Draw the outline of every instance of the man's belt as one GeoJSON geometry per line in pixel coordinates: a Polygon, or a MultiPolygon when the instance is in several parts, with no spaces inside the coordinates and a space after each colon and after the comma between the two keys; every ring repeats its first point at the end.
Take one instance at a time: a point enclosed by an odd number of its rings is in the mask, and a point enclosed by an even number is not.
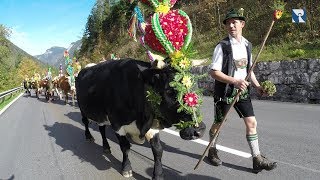
{"type": "MultiPolygon", "coordinates": [[[[214,99],[215,99],[219,100],[217,102],[221,101],[226,103],[227,104],[231,104],[233,102],[236,95],[238,91],[237,89],[233,89],[235,90],[233,91],[231,96],[229,97],[222,97],[224,98],[214,95],[214,99]]],[[[240,94],[239,100],[236,101],[247,99],[249,96],[249,95],[247,88],[245,91],[240,94]]]]}

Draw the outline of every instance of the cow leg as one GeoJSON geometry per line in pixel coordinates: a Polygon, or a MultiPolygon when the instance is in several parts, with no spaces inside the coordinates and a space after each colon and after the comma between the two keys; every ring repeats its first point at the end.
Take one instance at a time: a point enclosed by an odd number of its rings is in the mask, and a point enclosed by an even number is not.
{"type": "Polygon", "coordinates": [[[50,95],[49,88],[46,87],[45,90],[45,97],[48,102],[50,99],[50,95]]]}
{"type": "Polygon", "coordinates": [[[153,137],[153,138],[150,139],[150,143],[154,157],[154,166],[153,177],[152,179],[156,180],[160,180],[164,179],[163,175],[163,171],[161,159],[162,158],[163,150],[160,139],[159,134],[160,133],[156,133],[153,137]]]}
{"type": "Polygon", "coordinates": [[[72,90],[72,103],[74,107],[75,105],[75,90],[72,90]]]}
{"type": "Polygon", "coordinates": [[[106,125],[102,125],[104,126],[99,126],[99,130],[103,141],[103,149],[104,153],[109,154],[111,153],[110,147],[108,141],[107,141],[105,133],[106,125]]]}
{"type": "Polygon", "coordinates": [[[121,150],[123,154],[122,169],[122,175],[127,178],[132,176],[132,170],[131,163],[128,157],[128,154],[130,150],[131,145],[126,136],[120,136],[120,135],[116,133],[117,138],[118,138],[121,150]]]}
{"type": "Polygon", "coordinates": [[[89,122],[87,118],[83,116],[82,117],[82,122],[84,123],[85,127],[85,132],[86,140],[89,141],[94,142],[94,139],[89,130],[89,129],[88,125],[89,127],[89,122]]]}
{"type": "Polygon", "coordinates": [[[65,104],[67,104],[68,100],[68,92],[66,91],[64,91],[65,97],[65,104]]]}
{"type": "Polygon", "coordinates": [[[37,88],[36,91],[35,89],[37,99],[39,99],[39,92],[37,88]]]}
{"type": "Polygon", "coordinates": [[[55,90],[61,101],[62,97],[57,88],[55,88],[55,90]]]}

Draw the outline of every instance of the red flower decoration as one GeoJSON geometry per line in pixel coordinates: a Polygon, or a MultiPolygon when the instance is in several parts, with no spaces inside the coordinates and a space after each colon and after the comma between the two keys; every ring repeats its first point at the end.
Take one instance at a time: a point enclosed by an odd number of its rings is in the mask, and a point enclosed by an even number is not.
{"type": "Polygon", "coordinates": [[[157,52],[160,52],[162,54],[166,54],[166,51],[162,45],[159,41],[154,33],[153,29],[152,28],[151,22],[149,21],[146,26],[145,30],[146,34],[145,33],[144,39],[145,43],[153,50],[157,52]]]}
{"type": "Polygon", "coordinates": [[[283,13],[283,11],[281,10],[276,9],[278,10],[274,10],[274,14],[273,15],[275,20],[276,20],[280,19],[283,13]]]}
{"type": "MultiPolygon", "coordinates": [[[[168,12],[170,13],[164,14],[160,14],[159,20],[160,22],[161,28],[167,38],[172,44],[176,51],[181,50],[182,46],[184,45],[185,37],[187,36],[188,32],[188,28],[187,26],[188,20],[185,16],[180,15],[178,10],[172,10],[168,12]]],[[[146,32],[145,37],[145,41],[148,46],[155,51],[159,52],[163,54],[167,54],[164,48],[157,38],[152,27],[151,23],[151,19],[149,19],[145,31],[146,32]]]]}
{"type": "Polygon", "coordinates": [[[198,98],[197,94],[193,93],[188,93],[184,95],[184,102],[187,103],[188,106],[193,107],[197,105],[198,103],[198,98]]]}

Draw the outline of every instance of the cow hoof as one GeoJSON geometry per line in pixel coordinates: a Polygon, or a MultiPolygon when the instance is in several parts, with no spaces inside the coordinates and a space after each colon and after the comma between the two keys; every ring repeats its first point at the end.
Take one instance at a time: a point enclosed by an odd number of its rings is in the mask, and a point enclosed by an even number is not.
{"type": "Polygon", "coordinates": [[[122,174],[125,178],[128,178],[133,176],[132,170],[128,170],[130,171],[123,171],[122,174]]]}
{"type": "Polygon", "coordinates": [[[193,127],[195,126],[190,127],[180,130],[179,134],[182,139],[187,140],[193,140],[203,137],[203,135],[205,131],[206,127],[204,123],[202,121],[199,125],[199,127],[193,127]]]}
{"type": "Polygon", "coordinates": [[[102,151],[106,154],[111,154],[111,150],[109,149],[105,149],[102,151]]]}

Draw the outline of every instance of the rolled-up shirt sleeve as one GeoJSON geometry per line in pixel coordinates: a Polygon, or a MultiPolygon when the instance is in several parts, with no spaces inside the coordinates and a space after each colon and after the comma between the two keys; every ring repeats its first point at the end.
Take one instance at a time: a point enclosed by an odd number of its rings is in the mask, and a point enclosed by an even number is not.
{"type": "Polygon", "coordinates": [[[221,71],[222,69],[223,55],[222,48],[220,44],[219,44],[215,47],[214,52],[212,58],[212,62],[210,66],[210,70],[216,70],[221,71]]]}

